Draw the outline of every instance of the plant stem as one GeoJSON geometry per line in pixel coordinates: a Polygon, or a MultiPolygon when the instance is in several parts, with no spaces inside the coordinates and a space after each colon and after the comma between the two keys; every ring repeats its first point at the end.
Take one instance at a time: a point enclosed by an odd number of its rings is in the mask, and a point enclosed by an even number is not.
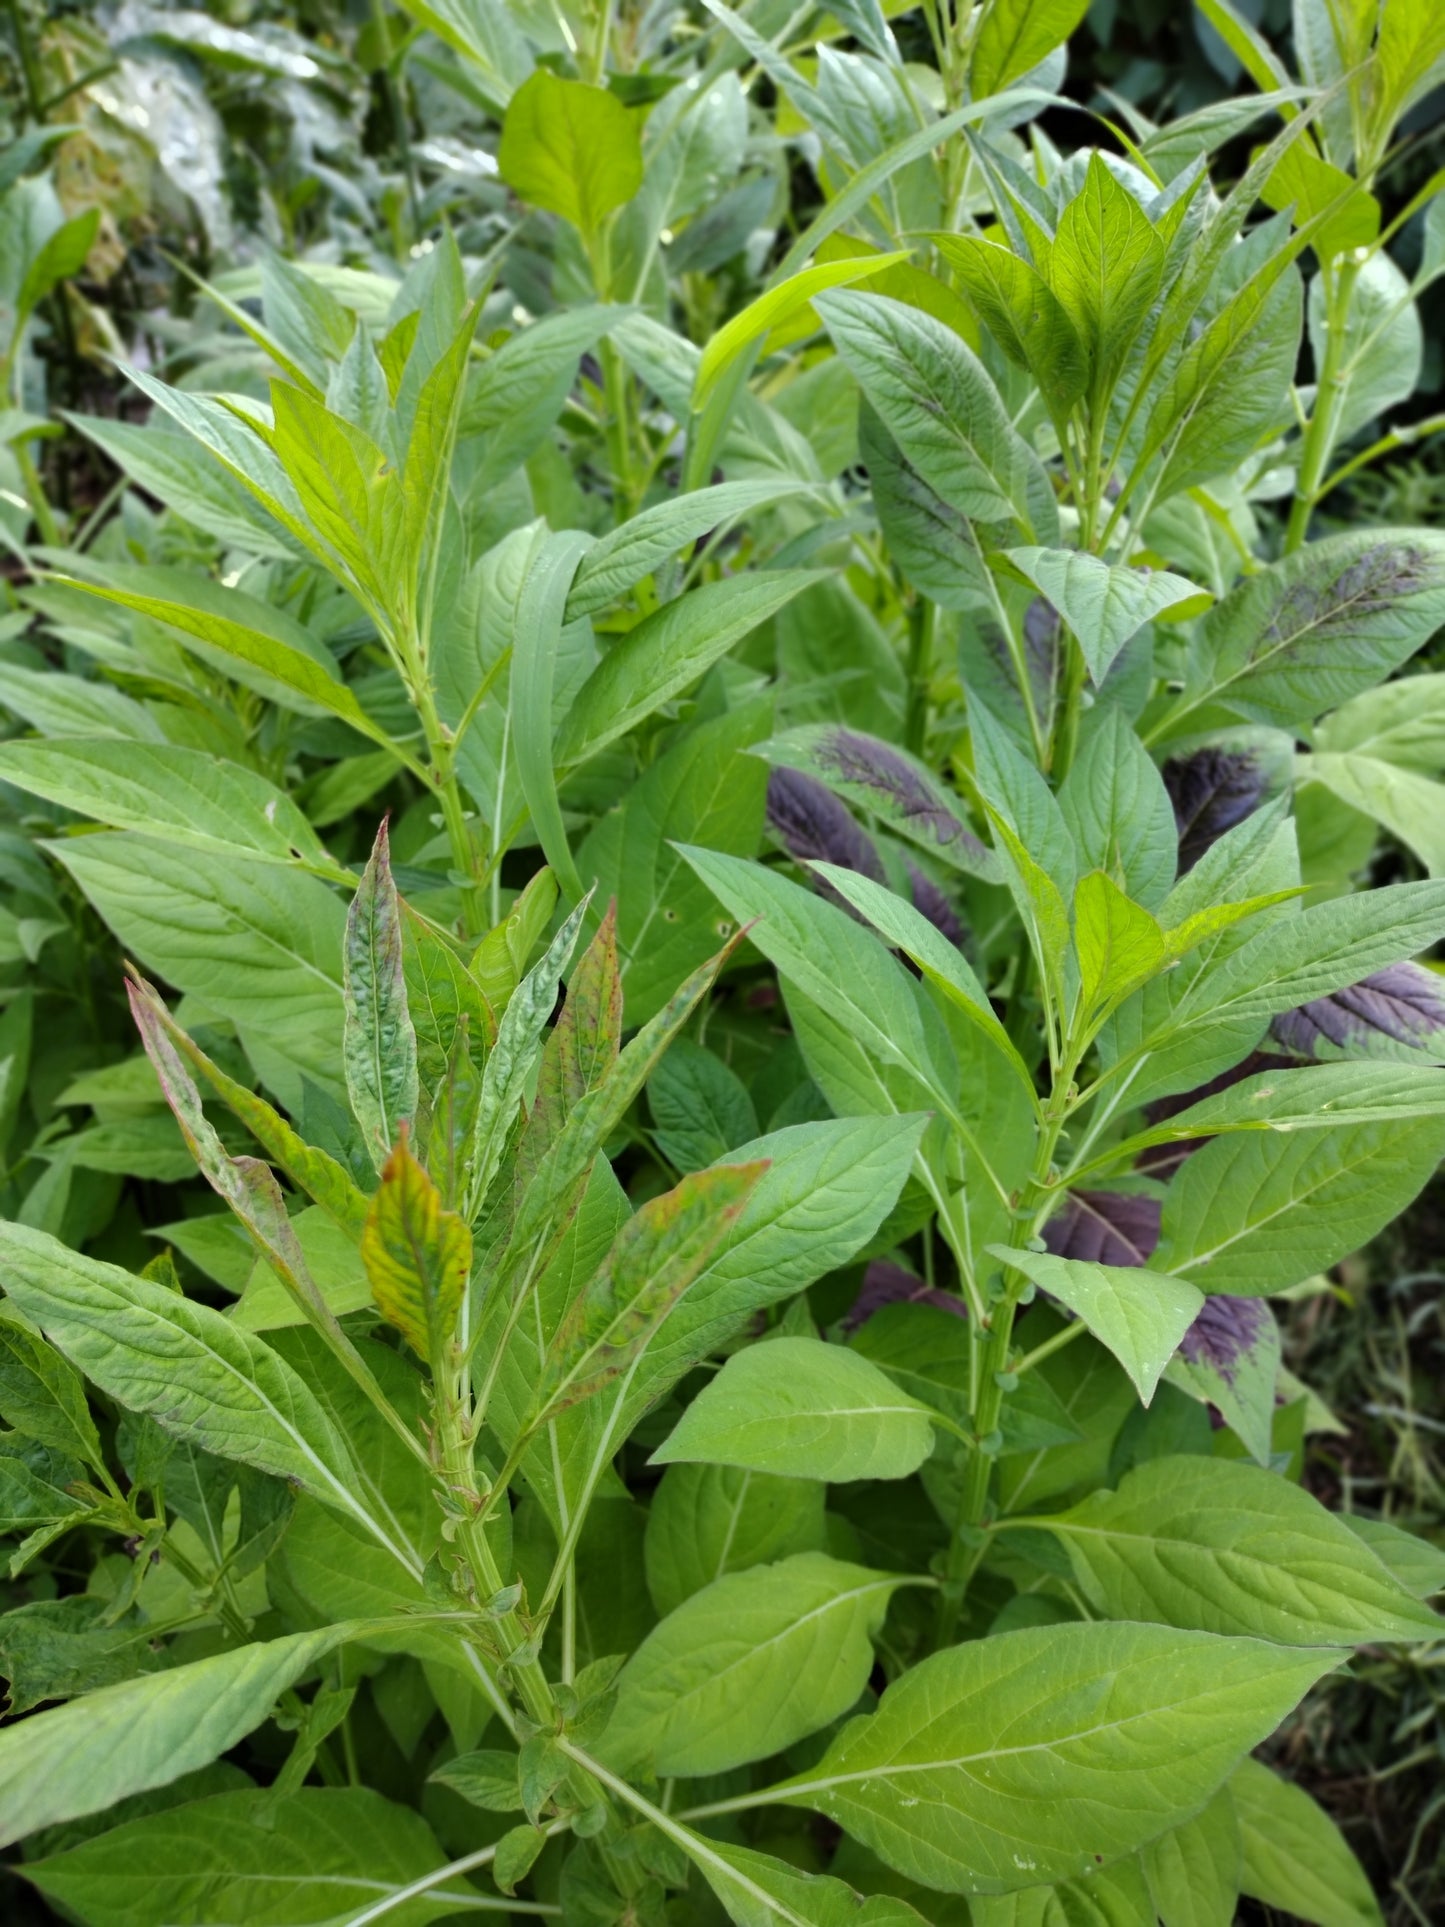
{"type": "Polygon", "coordinates": [[[1322,491],[1325,468],[1334,444],[1345,387],[1343,360],[1352,295],[1361,265],[1347,256],[1338,265],[1321,268],[1326,287],[1325,342],[1312,413],[1302,441],[1296,486],[1284,542],[1285,554],[1298,550],[1304,542],[1311,516],[1322,491]]]}
{"type": "Polygon", "coordinates": [[[925,746],[933,653],[935,604],[927,597],[917,596],[909,613],[910,638],[907,671],[907,708],[905,724],[905,747],[914,754],[921,755],[925,746]]]}

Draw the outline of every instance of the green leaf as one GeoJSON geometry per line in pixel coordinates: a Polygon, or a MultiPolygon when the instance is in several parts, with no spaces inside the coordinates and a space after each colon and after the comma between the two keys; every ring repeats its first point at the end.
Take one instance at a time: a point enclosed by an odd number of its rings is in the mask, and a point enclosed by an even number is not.
{"type": "Polygon", "coordinates": [[[909,463],[944,500],[964,515],[986,521],[1030,524],[1027,485],[1030,454],[1013,429],[999,394],[980,361],[952,329],[914,307],[877,295],[837,293],[820,300],[819,307],[837,349],[909,463]]]}
{"type": "Polygon", "coordinates": [[[352,1628],[344,1624],[244,1646],[160,1673],[100,1689],[56,1710],[43,1712],[0,1732],[0,1844],[7,1845],[43,1827],[104,1810],[121,1798],[164,1785],[215,1760],[267,1718],[278,1696],[290,1688],[323,1656],[349,1637],[352,1628]]]}
{"type": "Polygon", "coordinates": [[[1445,875],[1445,785],[1382,760],[1353,753],[1317,753],[1298,759],[1299,780],[1320,783],[1349,808],[1371,817],[1411,850],[1431,876],[1445,875]]]}
{"type": "Polygon", "coordinates": [[[798,1871],[796,1867],[747,1847],[694,1835],[685,1848],[737,1927],[922,1927],[923,1917],[905,1901],[884,1893],[862,1898],[838,1878],[798,1871]]]}
{"type": "Polygon", "coordinates": [[[1243,1841],[1242,1892],[1319,1927],[1382,1927],[1383,1915],[1365,1872],[1334,1822],[1304,1790],[1280,1779],[1259,1761],[1242,1760],[1228,1783],[1243,1841]]]}
{"type": "Polygon", "coordinates": [[[343,1057],[351,1106],[376,1169],[381,1172],[399,1135],[415,1116],[418,1103],[417,1039],[408,1008],[404,970],[400,905],[390,866],[387,823],[383,820],[348,913],[343,960],[344,1025],[343,1057]]]}
{"type": "Polygon", "coordinates": [[[377,1308],[425,1361],[442,1361],[454,1332],[471,1271],[472,1239],[466,1220],[442,1206],[441,1193],[407,1147],[405,1126],[385,1163],[362,1236],[361,1254],[377,1308]]]}
{"type": "Polygon", "coordinates": [[[642,183],[643,163],[636,121],[617,96],[606,89],[558,77],[539,67],[512,96],[503,124],[498,163],[502,177],[522,199],[563,217],[586,236],[595,235],[607,216],[630,200],[642,183]]]}
{"type": "Polygon", "coordinates": [[[1164,1927],[1234,1927],[1243,1868],[1242,1838],[1230,1791],[1226,1786],[1196,1816],[1145,1845],[1141,1857],[1152,1900],[1164,1927]]]}
{"type": "Polygon", "coordinates": [[[1004,1893],[1054,1880],[1083,1878],[1189,1818],[1210,1797],[1243,1754],[1258,1743],[1340,1657],[1157,1627],[1096,1623],[1047,1626],[991,1636],[933,1654],[887,1689],[876,1712],[845,1725],[818,1765],[779,1788],[779,1799],[823,1813],[904,1875],[945,1892],[1004,1893]]]}
{"type": "Polygon", "coordinates": [[[991,1255],[1004,1261],[1073,1311],[1122,1364],[1146,1405],[1150,1403],[1161,1374],[1204,1302],[1201,1292],[1192,1285],[1158,1270],[1139,1267],[1115,1267],[998,1245],[988,1247],[991,1255]]]}
{"type": "Polygon", "coordinates": [[[197,849],[213,857],[238,852],[284,864],[294,864],[298,855],[319,865],[328,859],[304,814],[284,793],[245,766],[177,745],[101,740],[60,742],[7,742],[0,746],[0,777],[24,790],[118,829],[138,830],[197,849]]]}
{"type": "Polygon", "coordinates": [[[674,1042],[647,1084],[648,1101],[657,1145],[669,1162],[682,1173],[697,1171],[724,1158],[733,1147],[758,1135],[758,1120],[746,1086],[721,1058],[684,1037],[674,1042]]]}
{"type": "Polygon", "coordinates": [[[1294,1646],[1337,1646],[1431,1638],[1443,1625],[1437,1614],[1415,1601],[1360,1539],[1301,1488],[1270,1471],[1241,1462],[1185,1455],[1151,1460],[1126,1475],[1115,1492],[1094,1492],[1069,1512],[1039,1522],[1062,1538],[1090,1604],[1113,1619],[1155,1622],[1223,1634],[1237,1634],[1294,1646]]]}
{"type": "Polygon", "coordinates": [[[1445,1076],[1434,1066],[1376,1063],[1341,1063],[1261,1072],[1205,1098],[1161,1124],[1127,1138],[1117,1149],[1120,1163],[1153,1145],[1227,1132],[1262,1131],[1289,1133],[1332,1129],[1344,1125],[1437,1116],[1445,1112],[1445,1076]]]}
{"type": "Polygon", "coordinates": [[[900,1392],[887,1375],[853,1351],[804,1338],[775,1338],[735,1353],[692,1403],[650,1463],[665,1464],[683,1460],[732,1465],[797,1478],[837,1482],[908,1477],[931,1453],[935,1441],[928,1407],[900,1392]]]}
{"type": "Polygon", "coordinates": [[[1423,645],[1445,619],[1445,536],[1419,529],[1369,529],[1338,534],[1310,544],[1246,578],[1202,623],[1190,656],[1183,702],[1191,710],[1217,701],[1253,721],[1290,729],[1375,686],[1423,645]]]}
{"type": "Polygon", "coordinates": [[[671,1191],[649,1200],[622,1228],[606,1258],[561,1322],[546,1355],[536,1394],[537,1424],[594,1395],[610,1380],[627,1370],[735,1221],[767,1167],[761,1161],[721,1166],[687,1176],[671,1191]]]}
{"type": "Polygon", "coordinates": [[[559,654],[566,602],[577,566],[590,538],[577,530],[545,535],[534,550],[517,598],[510,691],[511,733],[519,783],[538,839],[560,886],[574,902],[583,894],[562,819],[552,741],[554,671],[559,654]]]}
{"type": "Polygon", "coordinates": [[[8,1296],[94,1383],[128,1409],[151,1414],[171,1434],[295,1484],[363,1523],[387,1546],[386,1528],[372,1521],[356,1498],[349,1449],[304,1381],[260,1339],[239,1330],[219,1313],[115,1267],[72,1252],[48,1235],[17,1224],[0,1224],[8,1296]]]}
{"type": "Polygon", "coordinates": [[[1081,863],[1106,871],[1136,902],[1157,912],[1175,880],[1178,840],[1173,807],[1165,783],[1118,705],[1111,703],[1093,710],[1085,740],[1059,792],[1059,805],[1081,863]]]}
{"type": "Polygon", "coordinates": [[[1090,353],[1092,408],[1103,408],[1151,311],[1164,275],[1166,245],[1133,195],[1095,152],[1090,159],[1083,187],[1061,214],[1049,264],[1049,279],[1054,292],[1072,320],[1090,353]]]}
{"type": "Polygon", "coordinates": [[[822,1551],[825,1541],[825,1487],[820,1483],[779,1477],[733,1467],[680,1463],[668,1468],[650,1503],[644,1548],[649,1591],[659,1612],[666,1615],[725,1574],[771,1563],[797,1553],[822,1551]]]}
{"type": "Polygon", "coordinates": [[[792,274],[767,290],[724,325],[708,343],[698,364],[692,399],[693,413],[701,412],[724,375],[757,340],[794,320],[819,294],[873,277],[910,258],[906,250],[817,264],[792,274]]]}
{"type": "Polygon", "coordinates": [[[1429,1541],[1395,1526],[1386,1520],[1346,1513],[1340,1520],[1367,1545],[1402,1585],[1417,1599],[1427,1599],[1445,1590],[1445,1552],[1429,1541]]]}
{"type": "Polygon", "coordinates": [[[973,48],[969,77],[973,98],[980,100],[999,93],[1032,71],[1054,50],[1070,38],[1087,12],[1087,0],[994,0],[984,13],[973,48]]]}
{"type": "Polygon", "coordinates": [[[900,1579],[834,1560],[819,1552],[803,1552],[775,1564],[726,1575],[690,1597],[649,1634],[618,1678],[618,1705],[607,1730],[606,1751],[617,1762],[650,1763],[659,1777],[716,1774],[784,1750],[847,1712],[863,1691],[874,1662],[872,1643],[900,1579]]]}
{"type": "Polygon", "coordinates": [[[1163,969],[1168,957],[1164,937],[1154,916],[1126,896],[1103,870],[1092,870],[1079,881],[1074,900],[1074,944],[1079,966],[1081,1007],[1088,1021],[1102,1017],[1163,969]]]}
{"type": "MultiPolygon", "coordinates": [[[[174,1923],[245,1919],[249,1927],[297,1927],[336,1919],[384,1903],[443,1865],[443,1853],[421,1815],[364,1787],[303,1786],[278,1801],[268,1788],[228,1792],[134,1819],[25,1866],[25,1878],[52,1902],[94,1927],[142,1927],[162,1917],[174,1923]]],[[[417,1927],[470,1903],[467,1883],[455,1876],[412,1901],[387,1906],[391,1927],[417,1927]]]]}
{"type": "Polygon", "coordinates": [[[1121,565],[1111,565],[1080,551],[1035,547],[1004,549],[1001,557],[1051,604],[1076,636],[1095,685],[1099,685],[1125,644],[1143,624],[1167,616],[1199,613],[1213,599],[1185,577],[1165,571],[1140,571],[1121,565]]]}
{"type": "Polygon", "coordinates": [[[958,274],[975,309],[1010,360],[1031,372],[1056,419],[1066,419],[1088,382],[1087,353],[1070,317],[1036,267],[1011,250],[986,237],[940,234],[933,237],[936,247],[958,274]]]}
{"type": "Polygon", "coordinates": [[[1245,1133],[1217,1138],[1183,1163],[1166,1192],[1156,1262],[1207,1290],[1248,1296],[1279,1291],[1331,1266],[1365,1244],[1417,1197],[1445,1154],[1445,1118],[1438,1115],[1285,1134],[1245,1133]]]}
{"type": "Polygon", "coordinates": [[[101,1471],[105,1459],[79,1376],[63,1357],[8,1307],[0,1305],[0,1416],[17,1432],[101,1471]]]}
{"type": "Polygon", "coordinates": [[[553,753],[558,764],[571,767],[585,762],[692,684],[736,644],[819,578],[816,571],[779,569],[737,575],[699,587],[649,615],[613,644],[576,696],[558,734],[553,753]]]}

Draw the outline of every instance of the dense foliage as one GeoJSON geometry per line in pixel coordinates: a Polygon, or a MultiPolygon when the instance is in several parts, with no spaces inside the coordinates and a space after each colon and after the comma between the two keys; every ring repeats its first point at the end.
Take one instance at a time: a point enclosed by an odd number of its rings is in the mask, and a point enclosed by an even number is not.
{"type": "Polygon", "coordinates": [[[6,1534],[0,1823],[20,1906],[102,1927],[422,1923],[461,1911],[574,1923],[1226,1927],[1250,1904],[1330,1927],[1381,1922],[1381,1900],[1325,1809],[1255,1752],[1321,1681],[1437,1662],[1445,1551],[1373,1510],[1326,1507],[1303,1479],[1310,1442],[1340,1422],[1284,1361],[1278,1319],[1410,1208],[1445,1156],[1445,679],[1427,653],[1445,617],[1445,534],[1366,512],[1399,450],[1431,446],[1422,304],[1445,271],[1445,177],[1420,172],[1445,39],[1436,0],[1299,0],[1274,41],[1225,0],[1198,0],[1198,74],[1165,87],[1125,50],[1138,8],[1092,26],[1100,90],[1065,91],[1082,0],[661,6],[446,0],[359,11],[124,7],[48,18],[14,0],[12,138],[0,161],[0,530],[7,546],[0,741],[0,1529],[6,1534]]]}

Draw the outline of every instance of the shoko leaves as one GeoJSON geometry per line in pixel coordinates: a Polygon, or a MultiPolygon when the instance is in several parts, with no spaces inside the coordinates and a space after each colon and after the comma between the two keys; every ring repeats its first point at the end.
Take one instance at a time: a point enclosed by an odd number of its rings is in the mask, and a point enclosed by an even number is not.
{"type": "Polygon", "coordinates": [[[469,1225],[458,1214],[443,1207],[439,1190],[410,1150],[404,1128],[385,1163],[362,1235],[361,1252],[378,1309],[421,1357],[429,1361],[441,1361],[455,1329],[471,1267],[472,1241],[469,1225]]]}

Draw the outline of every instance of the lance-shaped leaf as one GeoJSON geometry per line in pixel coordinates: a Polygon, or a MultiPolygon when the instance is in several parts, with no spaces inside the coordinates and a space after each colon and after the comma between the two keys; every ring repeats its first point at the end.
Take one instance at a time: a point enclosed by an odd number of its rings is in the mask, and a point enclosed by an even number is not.
{"type": "Polygon", "coordinates": [[[1067,312],[1036,268],[1012,249],[978,236],[942,234],[932,237],[943,256],[957,272],[972,305],[1006,355],[1033,376],[1056,418],[1066,418],[1086,386],[1088,370],[1087,352],[1067,312]]]}
{"type": "Polygon", "coordinates": [[[1165,936],[1153,915],[1126,895],[1103,870],[1091,870],[1079,881],[1074,900],[1074,944],[1079,966],[1081,1007],[1087,1020],[1097,1020],[1113,1010],[1163,969],[1168,957],[1165,936]]]}
{"type": "Polygon", "coordinates": [[[50,1236],[15,1223],[0,1225],[0,1255],[9,1296],[93,1382],[127,1409],[150,1414],[166,1430],[222,1457],[234,1458],[290,1482],[357,1520],[404,1558],[354,1496],[357,1485],[346,1443],[306,1383],[276,1352],[214,1310],[117,1268],[72,1252],[50,1236]]]}
{"type": "Polygon", "coordinates": [[[1180,875],[1187,873],[1219,838],[1246,818],[1265,798],[1270,777],[1261,759],[1245,751],[1208,746],[1165,762],[1161,773],[1174,810],[1178,837],[1178,868],[1180,875]]]}
{"type": "Polygon", "coordinates": [[[1193,1455],[1154,1459],[1126,1474],[1116,1491],[1095,1492],[1067,1513],[1032,1521],[1061,1537],[1091,1603],[1113,1619],[1155,1622],[1221,1634],[1255,1637],[1293,1646],[1332,1646],[1436,1637],[1445,1622],[1408,1592],[1364,1543],[1302,1488],[1274,1473],[1246,1463],[1193,1455]]]}
{"type": "Polygon", "coordinates": [[[1061,1208],[1046,1222],[1042,1234],[1050,1252],[1055,1256],[1115,1267],[1145,1266],[1159,1239],[1160,1201],[1150,1194],[1081,1190],[1068,1193],[1061,1208]]]}
{"type": "Polygon", "coordinates": [[[909,259],[907,250],[865,257],[818,263],[791,276],[765,291],[717,332],[707,344],[698,364],[692,399],[693,412],[700,412],[724,375],[754,343],[798,317],[820,293],[870,279],[909,259]]]}
{"type": "Polygon", "coordinates": [[[362,1236],[361,1254],[377,1307],[422,1358],[431,1361],[442,1359],[454,1332],[471,1269],[472,1244],[470,1228],[461,1216],[444,1208],[439,1190],[409,1149],[405,1128],[385,1163],[362,1236]]]}
{"type": "Polygon", "coordinates": [[[1121,565],[1111,565],[1083,552],[1037,547],[1004,550],[999,559],[1037,590],[1061,616],[1077,638],[1095,685],[1100,683],[1127,640],[1145,623],[1169,614],[1196,613],[1210,602],[1208,594],[1186,578],[1164,571],[1141,571],[1121,565]]]}
{"type": "Polygon", "coordinates": [[[1339,1663],[1338,1652],[1305,1651],[1163,1627],[1099,1622],[1009,1631],[933,1654],[887,1688],[876,1712],[845,1724],[818,1765],[777,1789],[779,1800],[820,1811],[906,1876],[943,1891],[995,1894],[1091,1874],[1196,1813],[1246,1752],[1266,1736],[1316,1680],[1339,1663]]]}
{"type": "Polygon", "coordinates": [[[1242,1892],[1270,1907],[1328,1927],[1382,1927],[1384,1918],[1370,1881],[1338,1826],[1305,1790],[1280,1778],[1259,1760],[1244,1759],[1231,1777],[1228,1787],[1241,1832],[1243,1849],[1242,1892]]]}
{"type": "MultiPolygon", "coordinates": [[[[979,876],[992,876],[993,866],[989,853],[970,825],[960,802],[923,764],[891,744],[844,725],[803,725],[759,745],[753,753],[767,758],[776,771],[791,770],[818,780],[849,803],[872,813],[887,829],[935,855],[954,868],[979,876]]],[[[821,848],[804,854],[827,857],[861,871],[863,866],[821,848]]]]}
{"type": "Polygon", "coordinates": [[[1265,1300],[1219,1294],[1208,1298],[1165,1371],[1168,1382],[1218,1411],[1260,1465],[1269,1466],[1281,1346],[1279,1329],[1265,1300]]]}
{"type": "Polygon", "coordinates": [[[1314,1132],[1349,1125],[1445,1115],[1445,1075],[1434,1066],[1349,1063],[1298,1067],[1276,1058],[1270,1068],[1257,1068],[1259,1060],[1240,1067],[1255,1074],[1216,1081],[1214,1089],[1185,1108],[1175,1101],[1170,1118],[1126,1141],[1120,1155],[1128,1155],[1158,1143],[1237,1131],[1314,1132]]]}
{"type": "Polygon", "coordinates": [[[766,1159],[745,1164],[713,1167],[686,1177],[673,1190],[649,1201],[623,1226],[605,1260],[564,1317],[549,1348],[538,1387],[536,1425],[588,1397],[628,1368],[725,1236],[768,1167],[766,1159]]]}
{"type": "Polygon", "coordinates": [[[1285,1050],[1310,1058],[1378,1058],[1445,1063],[1445,977],[1421,965],[1408,961],[1393,964],[1355,984],[1277,1015],[1271,1025],[1271,1038],[1285,1050]]]}
{"type": "Polygon", "coordinates": [[[14,1431],[101,1471],[104,1467],[104,1457],[81,1379],[72,1366],[9,1306],[0,1305],[0,1415],[14,1431]]]}
{"type": "Polygon", "coordinates": [[[820,783],[795,768],[775,767],[768,774],[766,809],[768,824],[792,857],[801,862],[819,858],[883,882],[883,863],[871,838],[862,830],[845,804],[820,783]]]}
{"type": "Polygon", "coordinates": [[[932,1453],[934,1442],[930,1409],[901,1391],[886,1374],[854,1350],[803,1338],[775,1338],[735,1353],[692,1403],[651,1462],[698,1461],[831,1482],[907,1477],[932,1453]]]}
{"type": "Polygon", "coordinates": [[[39,1829],[101,1811],[120,1799],[165,1785],[217,1759],[267,1718],[277,1699],[321,1658],[351,1635],[352,1627],[342,1624],[220,1652],[190,1664],[104,1688],[61,1707],[7,1727],[0,1735],[0,1844],[7,1845],[39,1829]]]}
{"type": "Polygon", "coordinates": [[[1148,1268],[1116,1267],[991,1244],[987,1250],[1072,1310],[1119,1361],[1135,1385],[1145,1406],[1150,1403],[1162,1372],[1204,1303],[1201,1291],[1180,1279],[1148,1268]]]}
{"type": "Polygon", "coordinates": [[[563,923],[539,962],[527,973],[508,1002],[484,1068],[474,1136],[468,1218],[486,1200],[502,1161],[507,1142],[520,1116],[523,1098],[537,1063],[543,1031],[555,1007],[558,990],[592,900],[589,891],[563,923]]]}
{"type": "Polygon", "coordinates": [[[367,1211],[367,1199],[342,1166],[325,1152],[310,1145],[264,1099],[230,1077],[216,1065],[173,1018],[153,986],[134,976],[129,985],[132,1011],[151,1059],[155,1062],[162,1037],[176,1055],[192,1068],[251,1132],[266,1152],[354,1240],[359,1240],[367,1211]]]}
{"type": "Polygon", "coordinates": [[[1047,56],[1069,39],[1087,12],[1086,0],[1001,0],[986,13],[973,46],[970,70],[971,93],[976,100],[999,93],[1035,69],[1047,56]]]}
{"type": "Polygon", "coordinates": [[[383,820],[348,913],[343,961],[345,1011],[343,1041],[345,1071],[350,1102],[377,1171],[381,1170],[402,1126],[413,1120],[418,1102],[417,1039],[408,1008],[399,899],[390,866],[388,828],[383,820]]]}
{"type": "Polygon", "coordinates": [[[623,996],[616,931],[617,913],[614,899],[572,976],[561,1015],[546,1039],[538,1071],[536,1095],[516,1153],[514,1186],[519,1193],[529,1183],[547,1149],[560,1134],[573,1107],[601,1084],[619,1056],[623,1017],[623,996]]]}

